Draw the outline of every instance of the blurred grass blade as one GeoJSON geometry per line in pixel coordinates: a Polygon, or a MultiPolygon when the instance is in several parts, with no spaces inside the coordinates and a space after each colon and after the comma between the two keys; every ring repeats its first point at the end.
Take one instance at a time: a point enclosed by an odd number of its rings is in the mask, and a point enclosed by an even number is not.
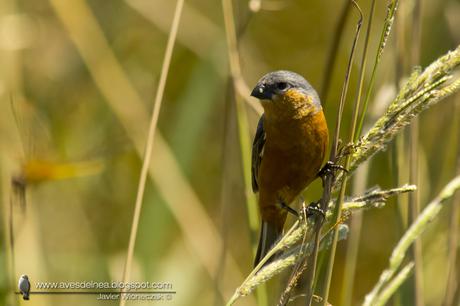
{"type": "MultiPolygon", "coordinates": [[[[57,15],[65,27],[83,59],[94,81],[109,105],[118,118],[132,140],[139,155],[142,155],[145,143],[148,121],[142,100],[129,81],[120,64],[115,57],[99,26],[87,4],[82,0],[67,2],[52,0],[51,3],[57,15]]],[[[195,192],[183,174],[171,150],[159,132],[155,138],[153,160],[149,170],[149,174],[177,221],[185,238],[185,242],[196,253],[198,258],[205,269],[213,277],[217,269],[216,259],[208,249],[219,250],[222,242],[218,232],[195,192]]],[[[232,256],[228,255],[225,282],[219,288],[225,297],[232,294],[232,288],[242,281],[242,275],[237,264],[232,256]]]]}
{"type": "MultiPolygon", "coordinates": [[[[249,128],[246,110],[242,100],[238,95],[234,96],[236,108],[237,116],[238,132],[240,143],[242,166],[244,177],[245,192],[247,203],[248,214],[250,227],[253,233],[258,231],[259,223],[259,219],[257,209],[257,205],[255,196],[252,191],[251,180],[251,162],[250,158],[251,154],[251,143],[248,132],[249,128]]],[[[237,93],[237,82],[242,78],[237,45],[237,39],[231,0],[222,0],[225,27],[226,31],[228,54],[232,84],[235,93],[237,93]]],[[[257,249],[253,247],[254,255],[257,249]]],[[[257,241],[253,241],[254,245],[257,241]]]]}
{"type": "Polygon", "coordinates": [[[448,183],[440,193],[432,202],[428,204],[415,221],[408,229],[395,247],[389,260],[389,267],[381,273],[379,280],[370,293],[366,295],[366,297],[363,306],[373,306],[376,302],[382,292],[382,290],[391,280],[402,263],[407,251],[413,243],[424,231],[438,215],[443,206],[442,204],[454,195],[454,194],[460,187],[460,176],[458,176],[448,183]]]}
{"type": "Polygon", "coordinates": [[[321,98],[323,109],[328,102],[328,96],[330,85],[332,81],[336,64],[337,56],[338,52],[342,39],[344,31],[346,27],[346,22],[350,11],[351,5],[351,1],[345,0],[337,23],[334,31],[334,35],[332,39],[332,45],[331,45],[328,53],[322,80],[320,99],[321,98]]]}
{"type": "MultiPolygon", "coordinates": [[[[163,61],[158,88],[156,94],[146,142],[146,147],[142,165],[136,198],[127,254],[122,280],[124,284],[129,283],[131,276],[131,269],[134,253],[135,244],[137,237],[138,229],[146,182],[153,149],[155,134],[162,102],[173,51],[179,26],[184,0],[177,0],[176,7],[168,40],[163,61]]],[[[126,299],[120,297],[120,306],[126,305],[126,299]]]]}
{"type": "MultiPolygon", "coordinates": [[[[199,10],[185,3],[184,6],[183,20],[184,24],[193,24],[193,27],[184,27],[183,31],[178,33],[178,42],[193,52],[202,59],[211,61],[215,70],[222,76],[227,76],[227,72],[225,65],[222,65],[222,60],[221,56],[225,42],[223,38],[225,35],[217,24],[213,23],[213,21],[199,10]],[[200,33],[200,39],[196,40],[196,33],[200,33]]],[[[126,2],[160,29],[165,32],[169,32],[169,22],[164,11],[172,11],[172,4],[169,2],[162,2],[162,9],[158,9],[158,4],[149,0],[126,0],[126,2]]],[[[242,77],[235,80],[236,90],[245,103],[256,113],[260,115],[263,111],[261,106],[254,99],[250,98],[250,90],[242,77]]]]}
{"type": "MultiPolygon", "coordinates": [[[[447,283],[443,302],[443,306],[450,306],[454,305],[454,299],[459,287],[458,260],[458,248],[459,226],[460,198],[460,193],[456,193],[455,197],[454,197],[450,213],[450,225],[448,231],[448,248],[447,269],[448,273],[447,278],[447,283]]],[[[452,132],[454,135],[453,139],[458,139],[460,135],[460,97],[457,95],[454,107],[454,119],[452,122],[452,132]]],[[[456,171],[457,175],[460,175],[460,147],[458,143],[455,151],[456,155],[456,171]]]]}
{"type": "Polygon", "coordinates": [[[383,287],[381,294],[377,297],[375,302],[372,306],[379,306],[386,305],[386,304],[391,297],[398,289],[402,284],[408,278],[412,272],[414,267],[414,263],[410,262],[403,268],[401,270],[389,283],[384,289],[383,287]]]}
{"type": "Polygon", "coordinates": [[[356,130],[354,141],[356,141],[361,134],[371,95],[375,80],[377,68],[379,64],[392,28],[394,22],[397,6],[398,8],[398,0],[390,0],[387,9],[387,14],[385,18],[384,24],[381,35],[375,59],[374,60],[374,64],[372,69],[371,76],[366,94],[357,129],[356,130]]]}
{"type": "MultiPolygon", "coordinates": [[[[251,168],[251,143],[248,132],[249,130],[248,118],[243,99],[239,94],[239,89],[244,83],[240,63],[238,49],[238,41],[233,10],[232,0],[222,0],[222,6],[227,46],[227,50],[230,73],[230,78],[232,85],[236,110],[239,140],[241,155],[241,160],[243,172],[243,179],[245,188],[246,204],[248,215],[248,219],[251,233],[253,257],[255,257],[257,246],[257,232],[259,228],[259,218],[257,204],[255,195],[252,191],[251,168]]],[[[268,305],[266,289],[262,287],[257,293],[258,302],[260,306],[268,305]]]]}
{"type": "MultiPolygon", "coordinates": [[[[222,38],[224,34],[220,27],[213,22],[210,18],[201,11],[195,8],[190,4],[185,1],[182,16],[182,23],[188,25],[194,25],[183,27],[177,35],[177,42],[190,50],[200,58],[209,60],[210,52],[222,38]],[[196,39],[196,33],[200,33],[200,39],[196,39]]],[[[167,1],[159,3],[154,1],[146,0],[125,0],[126,4],[133,8],[137,12],[146,18],[162,31],[169,34],[171,24],[170,15],[174,10],[174,1],[167,1]]]]}
{"type": "MultiPolygon", "coordinates": [[[[425,187],[420,185],[419,160],[420,145],[419,144],[419,117],[413,119],[413,121],[410,127],[409,134],[409,182],[415,184],[421,188],[425,187]]],[[[421,306],[425,305],[424,298],[424,287],[422,247],[422,243],[421,239],[417,239],[412,246],[412,256],[414,264],[414,272],[413,283],[414,289],[412,293],[415,301],[415,306],[421,306]]],[[[421,34],[421,0],[415,0],[412,12],[412,22],[410,26],[412,30],[411,45],[411,66],[415,66],[420,64],[421,34]]],[[[409,196],[409,208],[410,210],[409,219],[410,224],[415,221],[421,210],[420,205],[420,188],[409,196]]]]}

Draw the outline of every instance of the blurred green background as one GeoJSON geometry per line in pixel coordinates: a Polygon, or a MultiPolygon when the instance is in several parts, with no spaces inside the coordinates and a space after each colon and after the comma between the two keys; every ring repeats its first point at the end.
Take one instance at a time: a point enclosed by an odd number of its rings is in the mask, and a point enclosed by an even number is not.
{"type": "MultiPolygon", "coordinates": [[[[102,281],[121,280],[148,125],[175,6],[175,1],[145,0],[108,1],[99,0],[41,1],[1,0],[0,5],[0,92],[1,198],[0,305],[27,304],[11,293],[21,273],[29,275],[33,291],[35,281],[102,281]],[[21,172],[21,165],[34,158],[60,164],[87,161],[103,162],[105,168],[94,175],[84,175],[64,180],[48,180],[26,186],[27,206],[25,212],[12,199],[17,199],[10,180],[21,172]],[[11,257],[9,234],[11,211],[15,244],[11,257]]],[[[176,293],[170,305],[218,305],[224,302],[252,268],[251,238],[249,229],[235,106],[231,93],[221,1],[191,0],[185,2],[162,105],[152,160],[152,167],[144,199],[135,252],[132,280],[171,282],[176,293]]],[[[327,100],[322,99],[329,127],[333,129],[337,106],[355,27],[356,14],[352,11],[346,24],[332,75],[324,76],[327,57],[344,1],[319,1],[265,0],[259,12],[250,13],[248,1],[236,0],[234,4],[236,22],[240,30],[239,51],[243,77],[250,89],[265,72],[280,69],[293,70],[304,75],[319,92],[326,77],[331,83],[327,100]]],[[[455,174],[458,154],[459,95],[437,104],[420,118],[420,193],[422,206],[432,199],[455,174]]],[[[352,305],[357,305],[374,285],[402,231],[397,206],[405,203],[402,196],[399,201],[392,200],[384,209],[365,211],[352,305]]],[[[425,66],[460,43],[460,1],[423,0],[422,7],[421,65],[425,66]]],[[[447,271],[446,260],[450,205],[423,237],[425,295],[426,305],[438,305],[444,294],[447,271]]],[[[403,0],[396,20],[402,20],[397,37],[392,33],[379,70],[368,119],[372,123],[395,95],[396,37],[410,48],[410,21],[406,19],[414,2],[403,0]]],[[[397,186],[391,147],[371,160],[368,187],[378,185],[384,188],[397,186]]],[[[29,305],[117,305],[119,301],[97,301],[94,296],[66,295],[32,295],[29,305]]],[[[338,306],[346,242],[340,242],[330,301],[338,306]]],[[[378,0],[369,53],[375,54],[386,9],[386,2],[378,0]]],[[[361,47],[358,52],[344,116],[344,132],[349,130],[361,47]]],[[[259,114],[246,104],[249,126],[248,134],[252,138],[259,114]]],[[[316,182],[304,193],[308,202],[321,196],[321,182],[316,182]]],[[[358,1],[366,18],[371,1],[358,1]]],[[[237,305],[255,305],[255,298],[245,298],[237,305]]],[[[402,69],[406,77],[410,68],[408,64],[402,69]]],[[[133,301],[129,305],[146,303],[133,301]]]]}

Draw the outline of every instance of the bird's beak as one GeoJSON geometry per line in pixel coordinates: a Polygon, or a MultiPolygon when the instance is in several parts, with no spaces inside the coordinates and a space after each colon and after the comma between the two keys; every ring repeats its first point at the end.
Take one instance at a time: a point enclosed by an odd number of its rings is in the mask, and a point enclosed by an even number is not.
{"type": "Polygon", "coordinates": [[[259,84],[261,83],[257,84],[253,90],[252,89],[251,96],[252,96],[262,100],[271,100],[272,98],[272,93],[266,88],[264,84],[259,84]]]}

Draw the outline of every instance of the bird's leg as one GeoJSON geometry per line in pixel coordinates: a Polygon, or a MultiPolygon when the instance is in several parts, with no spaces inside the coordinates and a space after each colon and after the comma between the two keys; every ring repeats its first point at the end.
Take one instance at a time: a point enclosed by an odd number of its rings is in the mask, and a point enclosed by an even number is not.
{"type": "Polygon", "coordinates": [[[299,218],[300,215],[299,214],[296,210],[292,208],[288,205],[286,204],[282,201],[278,202],[280,203],[281,208],[286,210],[289,214],[290,213],[297,218],[299,218]]]}

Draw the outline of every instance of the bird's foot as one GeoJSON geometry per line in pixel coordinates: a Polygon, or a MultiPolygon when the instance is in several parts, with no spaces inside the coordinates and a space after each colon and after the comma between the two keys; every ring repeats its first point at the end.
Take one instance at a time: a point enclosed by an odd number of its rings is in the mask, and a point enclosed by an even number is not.
{"type": "Polygon", "coordinates": [[[320,220],[323,221],[326,219],[326,215],[325,211],[321,208],[320,203],[320,201],[316,202],[313,202],[308,205],[305,209],[306,209],[306,215],[307,217],[318,216],[322,219],[320,220]]]}
{"type": "Polygon", "coordinates": [[[336,171],[340,170],[346,172],[344,173],[348,173],[348,170],[342,166],[331,161],[328,161],[321,169],[318,173],[317,176],[323,179],[323,181],[325,177],[329,175],[334,175],[336,171]]]}

